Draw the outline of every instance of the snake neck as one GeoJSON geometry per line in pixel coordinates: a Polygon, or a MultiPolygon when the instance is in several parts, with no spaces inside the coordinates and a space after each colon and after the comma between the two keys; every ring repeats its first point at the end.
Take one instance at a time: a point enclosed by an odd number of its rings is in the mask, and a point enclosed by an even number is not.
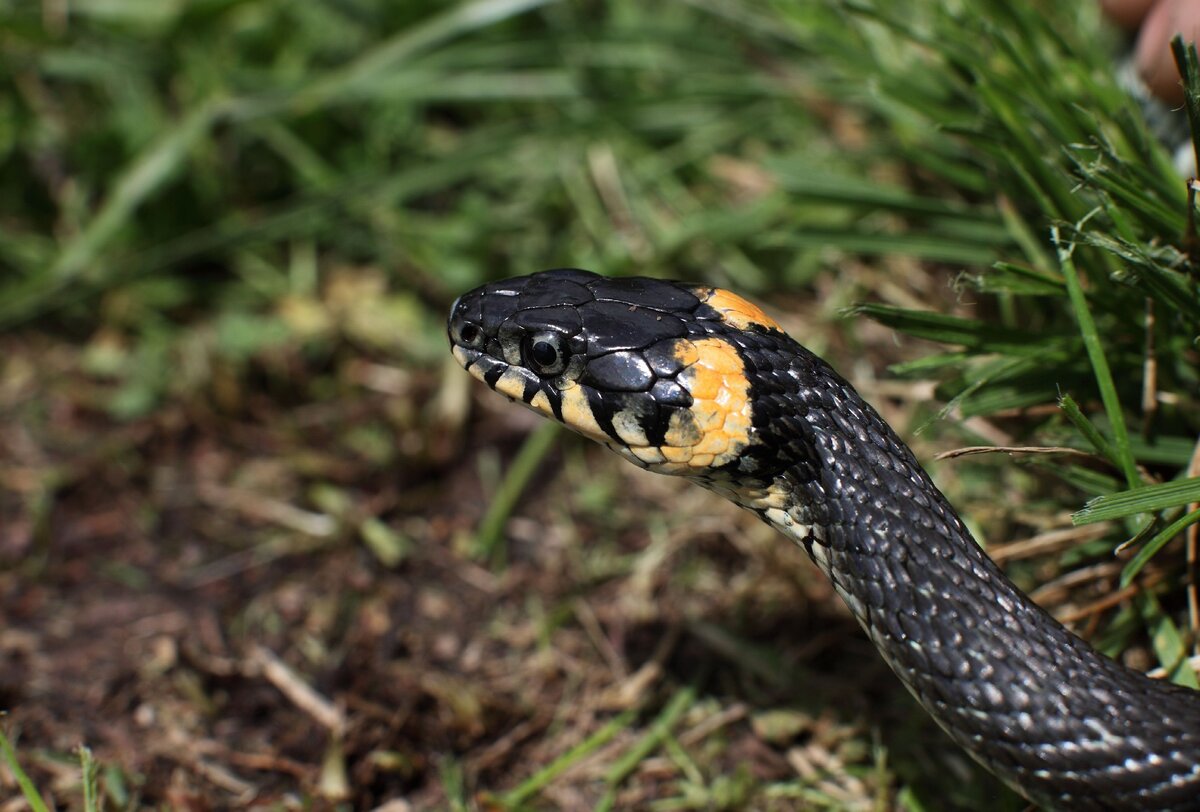
{"type": "MultiPolygon", "coordinates": [[[[1034,800],[1058,808],[1135,808],[1200,809],[1200,694],[1146,678],[1098,653],[1028,598],[990,560],[907,447],[850,385],[806,350],[796,363],[804,368],[789,378],[811,382],[788,395],[792,408],[774,415],[769,441],[785,451],[790,462],[768,485],[733,497],[803,547],[825,574],[897,675],[951,737],[987,767],[1034,800]]],[[[769,402],[772,392],[758,393],[769,402]]]]}

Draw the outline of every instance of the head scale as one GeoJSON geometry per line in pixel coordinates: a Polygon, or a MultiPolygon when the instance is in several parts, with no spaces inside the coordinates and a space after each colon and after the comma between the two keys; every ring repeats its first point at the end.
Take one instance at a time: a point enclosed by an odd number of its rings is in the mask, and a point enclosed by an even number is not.
{"type": "Polygon", "coordinates": [[[730,472],[770,479],[767,463],[775,457],[762,445],[762,416],[756,416],[748,357],[760,357],[770,346],[792,341],[760,309],[728,291],[648,278],[611,279],[576,269],[560,269],[488,284],[461,297],[452,308],[448,329],[454,356],[471,373],[497,391],[605,445],[641,467],[663,473],[692,476],[708,484],[718,483],[730,472]]]}

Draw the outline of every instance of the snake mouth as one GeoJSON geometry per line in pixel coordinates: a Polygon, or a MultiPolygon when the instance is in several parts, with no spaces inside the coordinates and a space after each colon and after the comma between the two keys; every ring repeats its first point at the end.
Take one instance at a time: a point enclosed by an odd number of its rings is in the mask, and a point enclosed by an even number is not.
{"type": "Polygon", "coordinates": [[[492,390],[496,391],[495,383],[503,373],[506,365],[480,352],[456,347],[451,351],[456,359],[471,376],[484,383],[492,390]]]}
{"type": "MultiPolygon", "coordinates": [[[[468,371],[472,371],[473,367],[482,355],[480,351],[467,348],[460,345],[456,345],[452,344],[451,351],[454,358],[462,367],[468,371]]],[[[476,373],[472,372],[473,376],[476,373]]]]}
{"type": "Polygon", "coordinates": [[[545,390],[538,377],[520,366],[512,365],[491,356],[485,352],[457,346],[453,350],[453,355],[472,376],[486,384],[489,388],[512,401],[521,403],[549,416],[553,415],[533,403],[539,394],[545,390]]]}

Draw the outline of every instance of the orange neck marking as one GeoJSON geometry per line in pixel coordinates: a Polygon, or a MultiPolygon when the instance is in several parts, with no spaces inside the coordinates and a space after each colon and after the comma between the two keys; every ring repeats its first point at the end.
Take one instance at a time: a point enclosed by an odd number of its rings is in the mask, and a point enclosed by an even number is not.
{"type": "Polygon", "coordinates": [[[716,288],[703,288],[697,291],[701,300],[722,314],[724,321],[739,329],[745,329],[751,325],[783,332],[782,327],[765,313],[759,306],[727,290],[716,288]]]}

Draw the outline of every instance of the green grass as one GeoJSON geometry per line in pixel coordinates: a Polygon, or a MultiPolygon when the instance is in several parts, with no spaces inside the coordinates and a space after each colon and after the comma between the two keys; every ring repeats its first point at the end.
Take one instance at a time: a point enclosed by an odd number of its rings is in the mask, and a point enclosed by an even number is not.
{"type": "Polygon", "coordinates": [[[0,753],[20,790],[22,797],[34,812],[48,812],[48,808],[33,782],[21,766],[18,760],[15,748],[7,736],[0,730],[0,753]]]}
{"type": "MultiPolygon", "coordinates": [[[[435,477],[456,466],[392,447],[454,427],[459,446],[492,436],[466,433],[469,394],[444,357],[443,315],[454,295],[485,280],[559,265],[697,279],[795,307],[819,289],[830,298],[809,308],[814,349],[848,360],[873,343],[851,324],[822,328],[842,308],[929,343],[886,355],[897,378],[937,381],[938,409],[909,404],[934,430],[976,445],[970,417],[1033,445],[1068,446],[1092,455],[939,466],[938,473],[978,526],[1030,533],[1057,517],[1110,522],[1106,537],[1013,569],[1022,584],[1089,562],[1107,562],[1132,539],[1113,589],[1143,582],[1147,590],[1092,630],[1108,652],[1141,645],[1179,682],[1195,684],[1180,662],[1198,632],[1184,625],[1179,533],[1197,520],[1195,479],[1186,474],[1200,424],[1195,357],[1200,305],[1184,233],[1190,218],[1185,187],[1112,74],[1117,43],[1088,3],[1058,11],[1002,2],[702,2],[669,4],[488,0],[459,3],[297,3],[280,0],[0,4],[0,327],[17,340],[47,335],[79,356],[77,407],[120,428],[316,404],[396,386],[405,394],[382,421],[353,426],[343,441],[380,482],[400,465],[427,466],[435,477]],[[1143,380],[1152,359],[1158,396],[1143,409],[1143,380]],[[997,507],[998,479],[1023,491],[997,507]]],[[[759,781],[736,770],[714,776],[713,737],[681,746],[676,726],[711,698],[671,680],[660,694],[581,728],[573,746],[498,787],[475,786],[471,746],[445,746],[423,787],[443,782],[446,803],[474,809],[478,790],[505,808],[537,808],[547,788],[610,744],[610,763],[589,786],[613,808],[642,771],[671,766],[657,809],[792,803],[836,809],[844,789],[802,779],[759,781]]],[[[528,438],[507,474],[487,477],[487,456],[457,455],[489,499],[462,568],[508,564],[519,557],[510,520],[528,513],[608,552],[571,557],[569,598],[640,576],[682,519],[625,515],[625,480],[564,443],[565,497],[536,476],[557,458],[547,429],[528,438]],[[632,553],[621,544],[648,534],[649,548],[632,553]]],[[[324,519],[331,539],[363,537],[380,564],[406,578],[430,516],[390,513],[322,469],[300,430],[282,453],[302,487],[288,497],[324,519]]],[[[873,757],[869,732],[845,756],[849,785],[880,807],[936,808],[944,764],[914,743],[927,735],[919,729],[873,757]]],[[[781,703],[774,645],[701,615],[686,632],[710,653],[738,663],[729,681],[765,703],[781,703]]],[[[56,468],[9,508],[41,529],[87,473],[56,468]]],[[[679,560],[678,582],[717,602],[720,567],[704,556],[679,560]]],[[[548,598],[539,655],[579,622],[567,599],[548,598]]],[[[91,451],[114,470],[135,466],[126,436],[114,428],[91,451]]],[[[53,424],[52,399],[33,397],[17,419],[53,424]]],[[[41,371],[40,357],[10,358],[12,378],[41,371]]],[[[742,620],[764,610],[750,598],[728,610],[742,620]]],[[[967,809],[985,802],[966,785],[957,801],[967,809]]],[[[284,534],[279,550],[305,546],[284,534]]],[[[542,617],[532,602],[517,617],[542,617]]]]}

